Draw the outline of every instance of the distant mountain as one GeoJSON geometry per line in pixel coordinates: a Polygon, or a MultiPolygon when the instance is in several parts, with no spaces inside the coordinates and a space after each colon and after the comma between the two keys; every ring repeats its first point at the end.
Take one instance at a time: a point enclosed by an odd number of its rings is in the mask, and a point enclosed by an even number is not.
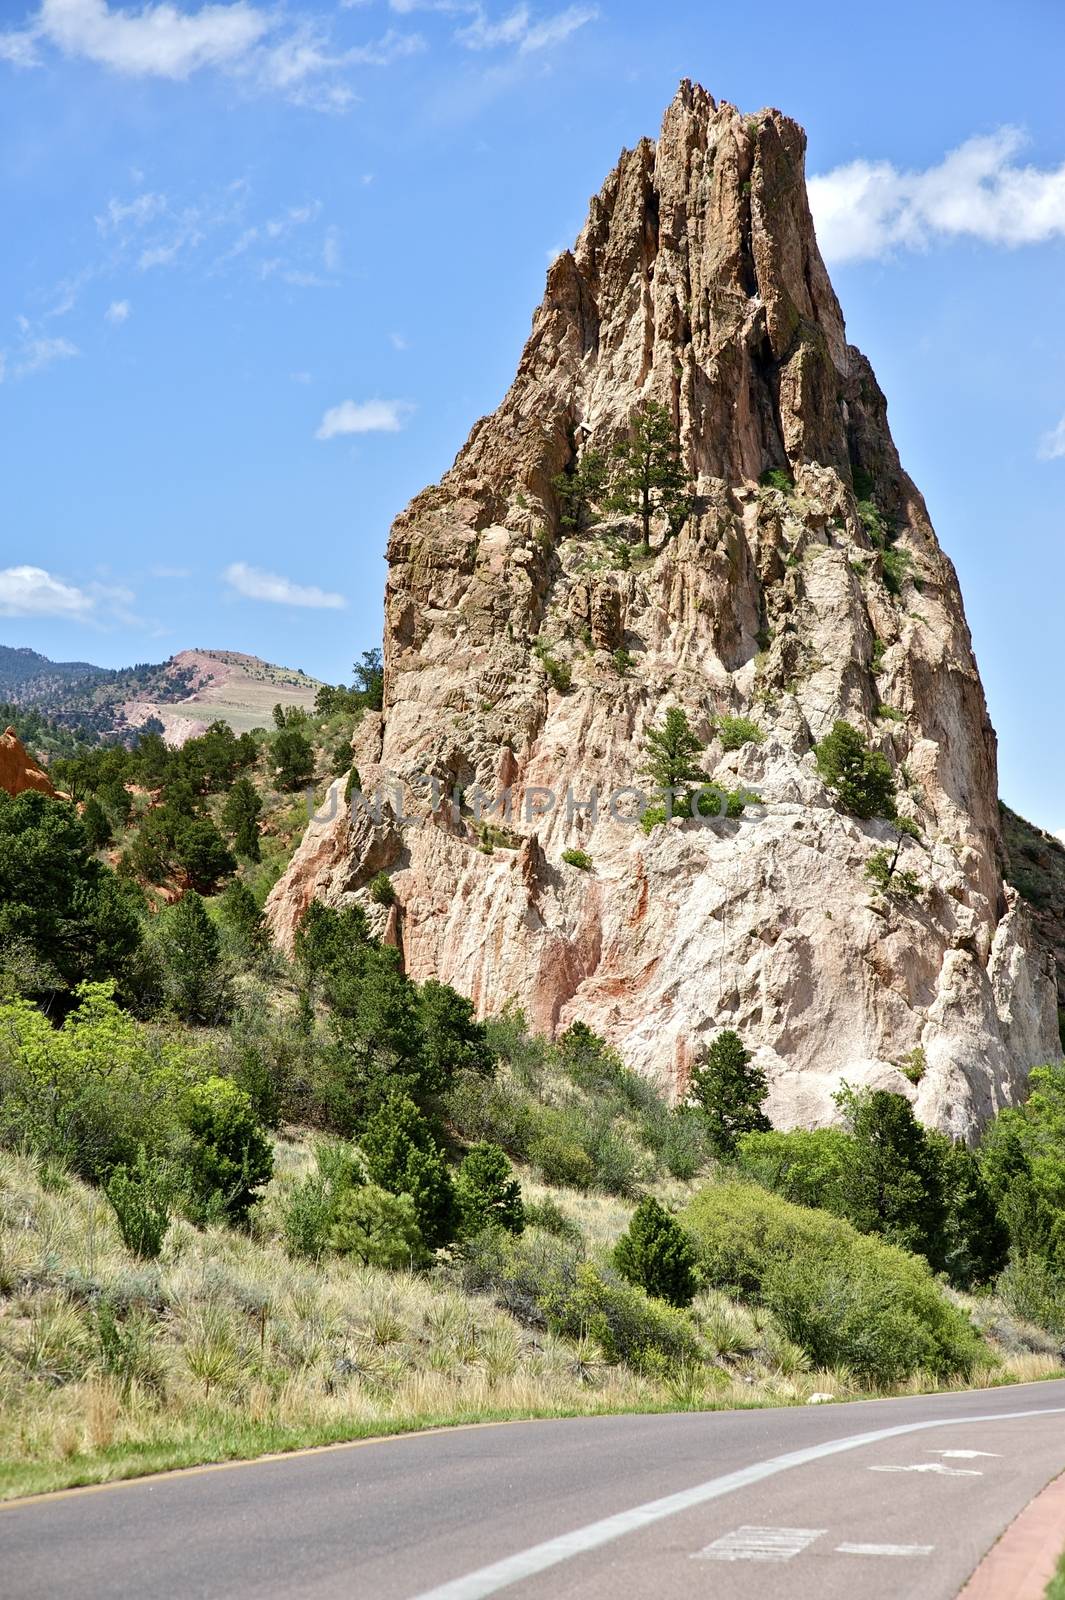
{"type": "Polygon", "coordinates": [[[270,724],[273,705],[312,707],[320,682],[298,670],[281,667],[242,653],[220,650],[188,649],[160,663],[140,663],[125,669],[105,669],[86,662],[54,662],[30,649],[0,646],[0,700],[48,719],[55,728],[89,742],[110,739],[127,740],[144,731],[162,732],[167,741],[177,745],[203,731],[214,719],[228,722],[238,733],[270,724]]]}

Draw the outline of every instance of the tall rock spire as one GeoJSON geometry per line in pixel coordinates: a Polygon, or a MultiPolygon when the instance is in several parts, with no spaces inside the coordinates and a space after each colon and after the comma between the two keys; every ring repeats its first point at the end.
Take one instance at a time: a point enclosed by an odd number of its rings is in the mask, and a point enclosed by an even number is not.
{"type": "Polygon", "coordinates": [[[784,1125],[827,1120],[841,1078],[911,1093],[923,1118],[965,1135],[1020,1090],[1028,1069],[1057,1050],[1054,990],[1018,899],[1001,879],[995,746],[953,567],[938,545],[922,498],[901,467],[872,368],[852,345],[817,245],[804,184],[804,132],[776,110],[746,117],[685,80],[665,115],[660,137],[625,152],[594,200],[576,246],[553,263],[514,382],[495,414],[478,422],[449,472],[396,518],[387,554],[384,709],[361,724],[354,754],[365,792],[392,783],[417,823],[346,813],[337,784],[334,816],[316,820],[268,905],[274,931],[287,941],[310,898],[366,900],[370,877],[389,870],[397,896],[387,924],[414,979],[436,976],[471,995],[484,1013],[515,999],[548,1032],[579,1018],[609,1037],[630,1063],[679,1087],[704,1044],[724,1025],[738,1030],[768,1069],[773,1117],[784,1125]],[[554,480],[591,449],[609,451],[649,399],[672,416],[694,489],[693,512],[679,533],[641,560],[625,522],[607,511],[581,533],[564,527],[554,480]],[[707,748],[702,763],[722,786],[755,789],[764,804],[735,820],[673,821],[645,833],[609,815],[608,794],[638,781],[644,738],[670,705],[682,705],[707,748]],[[866,870],[875,852],[898,842],[893,825],[843,815],[817,773],[812,748],[843,717],[890,762],[910,829],[900,857],[922,886],[918,897],[878,893],[866,870]],[[426,774],[443,790],[512,791],[515,815],[503,830],[449,804],[429,812],[426,774]],[[731,750],[719,730],[722,715],[754,720],[764,737],[731,750]],[[564,863],[562,851],[578,847],[593,861],[590,872],[564,863]],[[550,790],[557,803],[538,817],[530,789],[550,790]],[[565,802],[599,792],[598,817],[565,802]]]}

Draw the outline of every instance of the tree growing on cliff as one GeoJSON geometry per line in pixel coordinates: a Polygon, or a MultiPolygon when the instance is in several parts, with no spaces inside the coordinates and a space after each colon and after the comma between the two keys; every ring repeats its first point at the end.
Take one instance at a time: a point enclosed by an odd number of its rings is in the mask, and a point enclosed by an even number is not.
{"type": "Polygon", "coordinates": [[[657,516],[666,519],[666,541],[675,535],[692,512],[691,481],[682,456],[679,438],[670,413],[657,401],[649,400],[636,410],[631,420],[627,436],[614,447],[607,507],[623,515],[638,519],[641,527],[641,553],[649,554],[652,523],[657,516]]]}
{"type": "Polygon", "coordinates": [[[815,746],[815,760],[818,771],[828,787],[835,793],[843,809],[862,819],[878,817],[893,819],[896,814],[895,779],[889,764],[881,752],[870,749],[860,732],[846,720],[836,720],[831,732],[815,746]]]}
{"type": "Polygon", "coordinates": [[[644,748],[645,759],[642,772],[662,790],[681,790],[688,784],[698,784],[706,781],[706,775],[698,765],[695,759],[705,748],[692,729],[686,712],[680,707],[672,707],[667,710],[662,727],[650,729],[645,737],[644,748]]]}
{"type": "Polygon", "coordinates": [[[558,496],[560,508],[560,525],[566,530],[578,532],[595,522],[594,506],[602,501],[608,480],[608,461],[602,452],[587,448],[570,471],[559,473],[553,480],[553,486],[558,496]]]}
{"type": "Polygon", "coordinates": [[[734,1154],[739,1138],[744,1134],[770,1131],[770,1124],[761,1107],[768,1090],[765,1072],[753,1062],[752,1056],[734,1030],[723,1030],[711,1044],[704,1059],[692,1072],[689,1087],[690,1098],[699,1106],[706,1120],[708,1140],[715,1155],[729,1157],[734,1154]]]}

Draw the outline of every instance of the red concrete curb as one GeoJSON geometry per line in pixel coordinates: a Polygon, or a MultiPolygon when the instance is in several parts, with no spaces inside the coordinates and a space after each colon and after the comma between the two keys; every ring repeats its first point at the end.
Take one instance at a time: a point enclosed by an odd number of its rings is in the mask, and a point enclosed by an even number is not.
{"type": "Polygon", "coordinates": [[[1065,1473],[1042,1491],[1014,1521],[983,1560],[959,1595],[958,1600],[1036,1600],[1044,1600],[1045,1590],[1065,1546],[1065,1477],[1065,1473]]]}

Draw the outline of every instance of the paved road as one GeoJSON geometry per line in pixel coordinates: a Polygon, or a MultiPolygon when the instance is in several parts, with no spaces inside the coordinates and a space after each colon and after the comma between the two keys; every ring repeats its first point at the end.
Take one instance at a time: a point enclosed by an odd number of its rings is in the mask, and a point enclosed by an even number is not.
{"type": "Polygon", "coordinates": [[[7,1600],[48,1600],[69,1593],[81,1600],[288,1600],[474,1600],[499,1593],[511,1600],[860,1600],[950,1600],[1004,1527],[1065,1465],[1065,1384],[1044,1383],[991,1391],[801,1409],[548,1421],[441,1432],[226,1468],[200,1470],[0,1508],[0,1591],[7,1600]]]}

